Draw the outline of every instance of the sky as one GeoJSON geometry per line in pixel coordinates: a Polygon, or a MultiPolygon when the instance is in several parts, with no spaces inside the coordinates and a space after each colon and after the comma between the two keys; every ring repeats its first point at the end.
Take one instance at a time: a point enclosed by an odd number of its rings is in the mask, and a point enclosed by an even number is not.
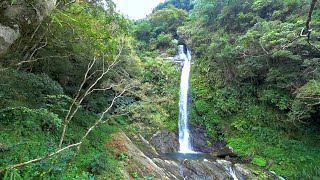
{"type": "Polygon", "coordinates": [[[163,0],[113,0],[116,4],[117,5],[117,9],[122,13],[128,15],[131,19],[135,19],[136,20],[144,18],[147,15],[151,13],[153,8],[157,6],[159,3],[165,1],[163,0]]]}

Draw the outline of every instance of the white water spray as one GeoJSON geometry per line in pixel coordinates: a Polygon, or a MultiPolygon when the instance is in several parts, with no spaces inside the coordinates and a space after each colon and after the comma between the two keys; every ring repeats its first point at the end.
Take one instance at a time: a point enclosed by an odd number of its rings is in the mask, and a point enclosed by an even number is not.
{"type": "Polygon", "coordinates": [[[179,152],[184,153],[197,153],[192,150],[192,147],[190,141],[190,135],[188,125],[188,105],[189,83],[190,74],[191,58],[191,54],[189,50],[187,48],[187,53],[184,52],[184,46],[179,44],[178,49],[178,53],[179,59],[183,60],[182,63],[183,67],[182,68],[180,85],[179,100],[179,143],[180,147],[179,152]]]}

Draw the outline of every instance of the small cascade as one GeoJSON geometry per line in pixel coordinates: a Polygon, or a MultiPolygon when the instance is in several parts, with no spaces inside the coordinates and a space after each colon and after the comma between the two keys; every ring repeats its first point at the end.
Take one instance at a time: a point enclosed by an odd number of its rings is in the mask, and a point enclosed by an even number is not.
{"type": "Polygon", "coordinates": [[[234,180],[239,180],[234,169],[231,167],[225,167],[225,168],[229,174],[230,174],[233,179],[234,180]]]}
{"type": "Polygon", "coordinates": [[[184,45],[179,45],[178,48],[178,55],[180,60],[181,58],[182,62],[182,68],[180,85],[179,100],[179,145],[180,147],[179,152],[182,153],[197,153],[192,150],[192,148],[190,140],[190,132],[188,126],[188,106],[189,84],[190,73],[191,61],[191,53],[189,49],[188,48],[186,54],[184,50],[184,45]]]}
{"type": "Polygon", "coordinates": [[[269,172],[273,174],[280,180],[285,180],[285,178],[277,174],[273,171],[271,171],[269,172]]]}

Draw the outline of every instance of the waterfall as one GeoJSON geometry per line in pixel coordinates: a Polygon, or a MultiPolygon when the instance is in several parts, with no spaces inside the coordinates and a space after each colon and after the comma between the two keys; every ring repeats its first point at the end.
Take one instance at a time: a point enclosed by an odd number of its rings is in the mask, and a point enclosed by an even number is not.
{"type": "Polygon", "coordinates": [[[179,45],[178,48],[178,55],[180,60],[182,60],[182,68],[180,85],[179,100],[179,145],[180,147],[179,152],[184,153],[195,153],[192,149],[192,147],[190,141],[190,135],[188,125],[188,105],[189,83],[190,74],[191,58],[191,54],[189,48],[185,54],[184,49],[184,45],[179,45]]]}

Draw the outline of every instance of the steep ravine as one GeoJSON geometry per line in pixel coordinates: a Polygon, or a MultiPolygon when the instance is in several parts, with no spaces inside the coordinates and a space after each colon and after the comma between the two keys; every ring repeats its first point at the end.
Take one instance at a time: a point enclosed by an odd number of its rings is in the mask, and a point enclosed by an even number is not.
{"type": "Polygon", "coordinates": [[[232,168],[237,176],[238,179],[278,179],[275,175],[259,167],[244,163],[237,162],[233,162],[214,156],[214,152],[218,153],[222,148],[214,150],[211,154],[207,154],[205,157],[197,159],[188,159],[180,158],[176,159],[170,158],[159,151],[165,152],[167,150],[173,150],[177,148],[172,146],[177,146],[177,136],[173,133],[166,130],[160,130],[150,140],[146,140],[141,134],[132,135],[130,134],[131,139],[123,132],[115,133],[107,143],[107,146],[112,148],[115,153],[124,153],[129,157],[121,162],[121,171],[125,179],[132,179],[134,173],[139,175],[140,178],[149,178],[165,180],[166,179],[170,180],[177,179],[200,180],[211,180],[215,179],[219,180],[230,179],[234,179],[230,173],[230,169],[232,168]],[[158,146],[154,147],[155,142],[158,146]],[[171,137],[175,137],[169,141],[171,137]]]}

